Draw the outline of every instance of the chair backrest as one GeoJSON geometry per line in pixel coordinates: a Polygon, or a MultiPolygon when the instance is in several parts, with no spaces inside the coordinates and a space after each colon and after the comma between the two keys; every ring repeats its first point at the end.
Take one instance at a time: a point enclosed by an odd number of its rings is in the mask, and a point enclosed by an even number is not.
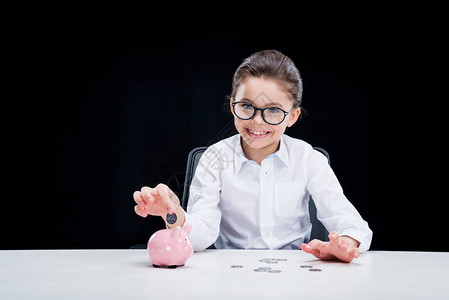
{"type": "MultiPolygon", "coordinates": [[[[181,205],[185,211],[187,209],[190,186],[192,180],[195,173],[196,168],[201,157],[207,147],[197,147],[190,151],[187,162],[186,174],[185,179],[183,192],[183,196],[181,201],[181,205]]],[[[328,241],[328,232],[322,223],[318,220],[317,215],[316,207],[313,201],[312,196],[309,199],[309,213],[312,226],[312,230],[310,240],[314,239],[318,239],[324,241],[328,241]]],[[[328,160],[329,165],[330,163],[330,158],[328,152],[322,148],[318,147],[312,147],[316,150],[325,155],[328,160]]]]}
{"type": "MultiPolygon", "coordinates": [[[[317,210],[314,202],[312,197],[310,195],[309,200],[309,212],[310,220],[312,225],[312,229],[311,233],[310,240],[317,239],[323,241],[329,241],[328,237],[329,233],[322,223],[318,220],[317,215],[317,210]]],[[[327,158],[329,164],[330,166],[330,157],[328,152],[322,148],[318,147],[312,147],[316,150],[320,152],[327,158]]]]}
{"type": "Polygon", "coordinates": [[[182,198],[181,203],[182,208],[186,211],[187,209],[188,200],[191,182],[195,173],[196,168],[201,157],[204,152],[207,148],[208,147],[197,147],[190,151],[189,155],[188,156],[186,172],[182,198]]]}

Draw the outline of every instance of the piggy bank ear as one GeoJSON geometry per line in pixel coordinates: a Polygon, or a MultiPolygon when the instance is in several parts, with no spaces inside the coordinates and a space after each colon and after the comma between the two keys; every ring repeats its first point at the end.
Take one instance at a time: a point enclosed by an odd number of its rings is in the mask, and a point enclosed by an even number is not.
{"type": "Polygon", "coordinates": [[[173,229],[172,228],[171,238],[176,239],[178,238],[181,232],[181,227],[177,226],[173,229]]]}
{"type": "Polygon", "coordinates": [[[190,223],[186,225],[185,225],[182,230],[183,234],[187,236],[190,234],[192,228],[192,224],[190,223]]]}

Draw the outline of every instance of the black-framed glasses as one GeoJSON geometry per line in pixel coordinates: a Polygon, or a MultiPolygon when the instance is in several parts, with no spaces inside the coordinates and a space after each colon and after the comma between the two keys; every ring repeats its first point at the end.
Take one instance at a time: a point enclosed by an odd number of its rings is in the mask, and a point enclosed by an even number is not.
{"type": "Polygon", "coordinates": [[[276,107],[272,107],[260,108],[254,107],[251,103],[244,101],[238,101],[232,103],[233,109],[235,116],[242,120],[247,120],[252,119],[255,115],[257,111],[261,111],[262,119],[267,123],[271,125],[278,125],[284,121],[289,112],[283,110],[283,109],[276,107]]]}

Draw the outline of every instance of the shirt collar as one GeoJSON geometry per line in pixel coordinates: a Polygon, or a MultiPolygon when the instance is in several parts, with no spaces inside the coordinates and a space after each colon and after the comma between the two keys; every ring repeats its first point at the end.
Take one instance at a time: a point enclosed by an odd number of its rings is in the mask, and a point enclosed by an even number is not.
{"type": "MultiPolygon", "coordinates": [[[[239,173],[242,166],[244,162],[248,162],[250,161],[246,158],[241,145],[241,138],[239,134],[236,142],[234,150],[234,168],[236,172],[236,174],[239,173]]],[[[280,141],[280,145],[279,150],[269,156],[273,156],[278,158],[281,163],[288,167],[289,165],[289,155],[287,146],[284,139],[282,134],[280,141]]]]}
{"type": "Polygon", "coordinates": [[[241,137],[239,133],[237,136],[237,137],[234,150],[234,169],[236,174],[238,174],[240,171],[242,164],[246,161],[248,161],[243,152],[243,150],[241,144],[241,137]]]}
{"type": "Polygon", "coordinates": [[[280,147],[278,151],[274,153],[285,166],[288,167],[289,165],[289,153],[287,145],[283,134],[280,139],[280,147]]]}

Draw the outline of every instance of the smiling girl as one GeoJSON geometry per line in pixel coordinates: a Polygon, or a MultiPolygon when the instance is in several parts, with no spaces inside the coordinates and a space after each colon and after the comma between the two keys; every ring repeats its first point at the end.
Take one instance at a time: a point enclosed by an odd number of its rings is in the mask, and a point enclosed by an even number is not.
{"type": "Polygon", "coordinates": [[[212,244],[217,248],[252,249],[300,249],[323,260],[334,259],[350,262],[369,249],[372,237],[372,231],[343,193],[342,189],[326,158],[304,141],[284,135],[286,128],[295,124],[301,114],[302,82],[299,72],[291,59],[276,50],[265,50],[253,54],[243,61],[234,74],[229,105],[234,116],[234,123],[238,133],[211,146],[202,155],[191,184],[187,213],[181,208],[179,199],[165,184],[159,184],[154,188],[144,187],[133,195],[136,203],[135,212],[145,218],[148,214],[162,217],[169,228],[193,224],[190,239],[196,251],[202,251],[212,244]],[[329,241],[309,240],[311,229],[308,205],[310,195],[314,198],[318,218],[330,232],[329,241]],[[177,215],[176,223],[166,221],[167,213],[177,215]]]}

